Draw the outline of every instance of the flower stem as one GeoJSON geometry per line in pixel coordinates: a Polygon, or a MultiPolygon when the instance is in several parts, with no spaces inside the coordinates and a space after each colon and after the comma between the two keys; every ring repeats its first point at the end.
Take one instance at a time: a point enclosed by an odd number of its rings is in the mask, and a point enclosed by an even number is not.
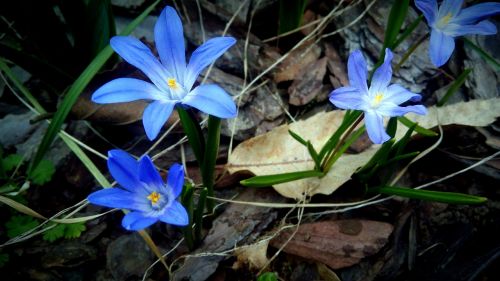
{"type": "Polygon", "coordinates": [[[357,126],[365,116],[361,115],[357,117],[357,118],[352,124],[342,137],[337,143],[334,149],[325,158],[322,165],[322,171],[326,174],[329,170],[330,168],[333,164],[332,159],[338,159],[338,156],[334,157],[339,151],[339,149],[341,146],[350,135],[357,126]]]}
{"type": "MultiPolygon", "coordinates": [[[[216,160],[217,159],[220,140],[221,120],[220,118],[213,116],[209,116],[208,121],[208,133],[203,163],[201,171],[204,185],[207,189],[207,194],[210,198],[214,196],[214,176],[216,160]]],[[[212,213],[214,206],[214,201],[210,199],[206,201],[207,212],[212,213]]]]}
{"type": "Polygon", "coordinates": [[[413,44],[403,56],[400,62],[394,67],[393,72],[397,72],[404,63],[418,47],[421,44],[429,37],[429,33],[427,33],[423,36],[413,44]]]}

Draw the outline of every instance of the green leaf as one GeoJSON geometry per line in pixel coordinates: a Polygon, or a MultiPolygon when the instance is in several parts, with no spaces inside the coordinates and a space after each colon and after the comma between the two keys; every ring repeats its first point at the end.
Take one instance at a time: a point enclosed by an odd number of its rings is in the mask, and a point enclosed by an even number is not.
{"type": "Polygon", "coordinates": [[[278,278],[276,273],[274,272],[267,272],[262,274],[258,277],[257,281],[278,281],[278,278]]]}
{"type": "Polygon", "coordinates": [[[20,165],[22,164],[23,158],[21,155],[15,154],[11,154],[9,155],[0,161],[2,161],[3,168],[4,168],[6,172],[8,172],[14,169],[20,165]]]}
{"type": "MultiPolygon", "coordinates": [[[[110,57],[113,53],[113,49],[108,45],[98,54],[77,79],[70,88],[64,97],[47,130],[29,168],[29,172],[34,171],[39,164],[60,130],[68,114],[82,92],[88,84],[110,57]]],[[[133,29],[139,25],[160,1],[157,0],[127,26],[120,35],[127,35],[131,33],[133,29]]]]}
{"type": "Polygon", "coordinates": [[[196,119],[190,112],[179,106],[176,107],[179,117],[181,123],[184,131],[188,139],[189,143],[198,162],[201,168],[203,164],[203,160],[205,147],[205,142],[203,134],[200,126],[196,119]]]}
{"type": "Polygon", "coordinates": [[[363,134],[365,130],[365,126],[363,126],[360,128],[352,134],[338,150],[330,159],[326,159],[327,161],[324,167],[324,172],[326,173],[330,170],[333,165],[342,155],[352,144],[355,141],[363,134]]]}
{"type": "Polygon", "coordinates": [[[14,216],[13,216],[7,221],[5,225],[7,229],[7,235],[9,238],[13,238],[38,226],[39,222],[32,217],[31,216],[23,215],[16,215],[14,216]]]}
{"type": "Polygon", "coordinates": [[[330,154],[331,151],[336,147],[338,142],[339,142],[340,138],[349,127],[362,115],[362,111],[354,111],[352,112],[347,112],[345,115],[341,125],[339,127],[332,135],[327,141],[320,151],[318,157],[321,161],[323,161],[325,156],[330,154]]]}
{"type": "Polygon", "coordinates": [[[297,134],[294,132],[290,130],[288,130],[288,133],[297,141],[303,145],[306,146],[308,145],[308,142],[301,137],[297,134]]]}
{"type": "Polygon", "coordinates": [[[281,34],[292,30],[300,26],[306,5],[307,5],[307,0],[280,0],[279,11],[279,29],[278,33],[281,34]]]}
{"type": "Polygon", "coordinates": [[[3,150],[1,146],[0,147],[0,179],[4,179],[7,178],[4,165],[3,162],[3,150]]]}
{"type": "Polygon", "coordinates": [[[408,198],[417,199],[428,201],[440,202],[444,203],[453,204],[481,204],[486,202],[488,198],[460,193],[448,192],[433,191],[427,190],[421,190],[402,187],[383,186],[385,187],[374,188],[374,191],[384,194],[390,195],[394,195],[408,198]]]}
{"type": "MultiPolygon", "coordinates": [[[[215,166],[218,154],[220,139],[221,119],[217,117],[209,115],[208,120],[208,131],[204,157],[203,158],[202,174],[203,182],[208,191],[208,196],[212,197],[214,196],[214,192],[213,188],[214,184],[214,176],[215,166]]],[[[207,201],[207,212],[212,213],[214,206],[214,201],[211,199],[207,201]]]]}
{"type": "Polygon", "coordinates": [[[253,187],[266,187],[281,183],[293,181],[306,178],[315,177],[320,177],[324,176],[324,173],[313,170],[305,171],[295,172],[280,174],[260,176],[253,177],[239,182],[244,186],[253,187]]]}
{"type": "Polygon", "coordinates": [[[382,52],[385,52],[386,47],[393,49],[393,46],[399,33],[406,17],[409,7],[409,0],[396,0],[393,5],[390,12],[387,24],[387,28],[385,32],[385,35],[382,52]]]}
{"type": "Polygon", "coordinates": [[[55,168],[53,164],[53,163],[48,160],[44,159],[42,159],[42,160],[39,164],[33,171],[28,174],[28,178],[33,181],[34,184],[38,185],[42,185],[50,181],[52,177],[55,172],[55,168]]]}
{"type": "Polygon", "coordinates": [[[397,39],[393,42],[391,46],[390,45],[391,50],[395,50],[411,33],[415,30],[423,19],[424,17],[423,15],[419,15],[417,19],[413,21],[397,39]]]}
{"type": "Polygon", "coordinates": [[[318,154],[314,148],[311,142],[309,141],[307,141],[307,148],[309,153],[315,164],[315,170],[317,170],[319,171],[321,167],[321,161],[319,158],[318,154]]]}
{"type": "Polygon", "coordinates": [[[423,136],[432,137],[438,136],[438,133],[437,133],[433,131],[422,127],[418,125],[416,125],[416,123],[410,120],[406,117],[404,116],[400,116],[399,118],[398,116],[398,121],[404,125],[410,128],[414,126],[415,126],[415,131],[423,136]]]}
{"type": "Polygon", "coordinates": [[[468,68],[463,71],[453,82],[441,100],[438,101],[437,104],[438,107],[442,106],[448,101],[450,97],[454,95],[463,84],[468,76],[472,70],[473,69],[468,68]]]}
{"type": "Polygon", "coordinates": [[[65,224],[65,227],[64,238],[68,239],[72,239],[80,237],[81,233],[86,230],[85,222],[81,222],[79,223],[65,224]]]}
{"type": "Polygon", "coordinates": [[[66,228],[64,224],[56,224],[54,227],[45,231],[43,236],[43,240],[50,242],[53,242],[63,237],[65,232],[65,228],[66,228]]]}
{"type": "Polygon", "coordinates": [[[494,58],[481,48],[465,37],[462,37],[465,43],[465,45],[469,46],[472,50],[476,51],[483,59],[489,63],[498,71],[500,70],[500,63],[495,60],[494,58]]]}
{"type": "Polygon", "coordinates": [[[202,235],[202,221],[206,203],[207,201],[208,188],[203,188],[200,193],[197,207],[195,212],[194,213],[194,220],[195,226],[194,233],[195,241],[201,241],[202,235]]]}

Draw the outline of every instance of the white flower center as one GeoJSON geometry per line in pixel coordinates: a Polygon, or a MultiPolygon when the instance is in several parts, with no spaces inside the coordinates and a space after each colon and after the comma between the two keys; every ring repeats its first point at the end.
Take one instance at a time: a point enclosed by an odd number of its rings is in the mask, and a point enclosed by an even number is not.
{"type": "Polygon", "coordinates": [[[378,92],[373,98],[373,99],[370,104],[371,107],[374,108],[378,107],[380,104],[384,96],[382,92],[378,92]]]}

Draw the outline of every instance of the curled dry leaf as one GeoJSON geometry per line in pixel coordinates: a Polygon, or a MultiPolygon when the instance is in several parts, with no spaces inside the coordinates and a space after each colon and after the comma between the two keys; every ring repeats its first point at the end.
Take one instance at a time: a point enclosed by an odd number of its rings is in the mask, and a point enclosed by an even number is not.
{"type": "Polygon", "coordinates": [[[237,268],[244,266],[242,265],[248,264],[250,268],[260,269],[264,267],[268,263],[269,259],[267,257],[267,251],[269,243],[269,240],[263,240],[254,244],[240,248],[237,248],[236,252],[237,258],[237,262],[232,267],[237,268]]]}
{"type": "MultiPolygon", "coordinates": [[[[341,220],[339,221],[325,221],[300,225],[294,237],[285,246],[283,250],[287,253],[324,263],[334,269],[344,268],[356,264],[363,258],[377,253],[387,242],[393,228],[389,223],[365,220],[341,220]]],[[[281,233],[281,234],[271,241],[270,245],[277,248],[281,247],[289,239],[294,229],[290,229],[281,233]]]]}
{"type": "MultiPolygon", "coordinates": [[[[231,174],[237,171],[247,170],[256,175],[267,175],[300,171],[313,169],[314,165],[308,153],[307,149],[289,135],[288,130],[294,131],[306,140],[310,140],[315,148],[319,150],[331,135],[339,126],[344,116],[345,111],[337,111],[319,113],[305,120],[278,127],[267,133],[248,140],[240,144],[229,157],[228,169],[231,174]]],[[[330,194],[349,179],[354,172],[371,158],[379,146],[374,145],[359,154],[344,154],[335,164],[327,175],[320,179],[316,178],[311,178],[275,185],[274,188],[283,196],[297,199],[302,198],[304,194],[311,196],[315,194],[330,194]]],[[[495,117],[500,116],[500,98],[485,100],[477,100],[441,107],[431,107],[428,114],[424,116],[417,116],[409,113],[407,117],[418,122],[422,126],[428,128],[436,127],[438,123],[445,125],[454,124],[473,126],[485,126],[495,121],[495,117]]],[[[407,127],[399,125],[396,137],[400,138],[406,132],[407,127]]]]}

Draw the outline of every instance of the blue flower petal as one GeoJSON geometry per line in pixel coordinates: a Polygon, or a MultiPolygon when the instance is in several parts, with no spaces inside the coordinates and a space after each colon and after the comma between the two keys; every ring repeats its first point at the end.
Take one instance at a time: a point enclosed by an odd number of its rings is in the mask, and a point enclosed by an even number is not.
{"type": "Polygon", "coordinates": [[[434,29],[431,31],[430,44],[429,49],[431,62],[436,66],[439,67],[443,65],[448,61],[452,54],[455,47],[454,38],[450,36],[446,35],[438,30],[434,29]]]}
{"type": "Polygon", "coordinates": [[[184,170],[182,165],[175,163],[170,168],[168,172],[167,184],[168,188],[171,188],[175,199],[176,198],[181,194],[183,188],[184,180],[184,170]]]}
{"type": "Polygon", "coordinates": [[[177,201],[174,200],[169,208],[165,210],[165,213],[158,218],[163,222],[175,225],[184,226],[189,224],[189,217],[186,210],[182,205],[182,204],[177,201]]]}
{"type": "Polygon", "coordinates": [[[463,3],[463,0],[444,0],[440,6],[438,12],[438,20],[446,16],[449,16],[453,17],[457,15],[460,11],[462,7],[463,3]]]}
{"type": "Polygon", "coordinates": [[[450,35],[454,36],[454,37],[458,36],[467,35],[477,34],[482,35],[490,35],[498,33],[495,24],[487,20],[484,20],[474,25],[459,25],[450,35]]]}
{"type": "Polygon", "coordinates": [[[234,118],[237,114],[236,105],[230,96],[222,88],[217,85],[213,84],[205,84],[199,86],[194,89],[187,95],[186,95],[182,101],[182,104],[188,105],[196,108],[205,113],[221,118],[234,118]]]}
{"type": "Polygon", "coordinates": [[[147,137],[151,140],[155,139],[163,126],[166,122],[170,116],[175,105],[175,102],[171,101],[155,101],[147,106],[143,114],[143,123],[147,137]]]}
{"type": "Polygon", "coordinates": [[[416,7],[422,12],[427,21],[429,25],[432,25],[436,19],[438,8],[437,1],[435,0],[416,0],[415,3],[416,7]]]}
{"type": "Polygon", "coordinates": [[[392,70],[391,63],[393,58],[393,54],[387,47],[385,51],[385,56],[383,64],[375,70],[370,87],[370,93],[374,95],[384,91],[388,86],[391,80],[392,76],[392,70]]]}
{"type": "Polygon", "coordinates": [[[124,217],[122,221],[122,225],[125,229],[134,231],[141,230],[155,223],[158,219],[153,217],[148,217],[144,216],[141,212],[128,212],[124,217]]]}
{"type": "Polygon", "coordinates": [[[334,90],[330,95],[329,100],[337,107],[343,109],[349,109],[362,110],[366,109],[366,103],[363,98],[363,94],[359,92],[358,88],[348,87],[342,87],[334,90]]]}
{"type": "Polygon", "coordinates": [[[378,144],[384,143],[390,139],[390,136],[386,133],[383,122],[383,117],[380,115],[372,111],[366,111],[365,114],[365,126],[369,137],[372,141],[373,143],[378,144]]]}
{"type": "Polygon", "coordinates": [[[367,69],[366,62],[360,50],[356,50],[349,55],[348,62],[348,74],[350,86],[358,89],[364,93],[368,93],[367,78],[367,69]]]}
{"type": "Polygon", "coordinates": [[[383,102],[388,102],[393,103],[397,105],[401,104],[409,100],[415,102],[417,102],[421,100],[421,95],[411,92],[406,89],[400,85],[398,84],[391,84],[387,89],[383,97],[383,102]]]}
{"type": "Polygon", "coordinates": [[[142,99],[157,100],[164,99],[165,95],[154,85],[139,79],[127,78],[118,78],[105,84],[93,93],[92,97],[92,101],[98,103],[109,103],[128,102],[142,99]]]}
{"type": "Polygon", "coordinates": [[[110,41],[111,47],[126,61],[141,70],[157,87],[163,91],[168,92],[169,88],[167,84],[167,78],[171,76],[165,68],[151,52],[151,50],[139,40],[135,38],[127,36],[114,36],[110,41]]]}
{"type": "Polygon", "coordinates": [[[481,3],[461,10],[459,14],[453,19],[453,22],[463,25],[470,25],[494,15],[500,14],[500,3],[488,2],[486,3],[481,3]]]}
{"type": "Polygon", "coordinates": [[[135,204],[134,203],[135,199],[133,193],[117,188],[107,188],[91,193],[88,197],[89,202],[93,204],[113,208],[123,208],[128,209],[132,208],[135,204]]]}
{"type": "Polygon", "coordinates": [[[177,81],[184,81],[184,75],[186,67],[185,49],[182,23],[176,11],[171,7],[167,5],[160,15],[154,29],[155,43],[162,63],[177,81]]]}
{"type": "Polygon", "coordinates": [[[408,113],[412,112],[417,114],[424,115],[427,113],[427,109],[422,105],[414,105],[401,107],[391,103],[385,103],[383,104],[377,108],[376,112],[381,115],[388,116],[402,116],[408,113]]]}
{"type": "Polygon", "coordinates": [[[158,188],[163,187],[164,183],[161,177],[149,156],[146,155],[141,157],[139,161],[139,167],[138,176],[141,181],[145,183],[149,186],[157,187],[158,188]]]}
{"type": "Polygon", "coordinates": [[[138,162],[127,153],[121,150],[116,149],[108,151],[108,156],[107,165],[110,172],[114,179],[124,188],[130,191],[136,191],[141,184],[137,176],[138,168],[138,162]]]}
{"type": "Polygon", "coordinates": [[[213,62],[219,57],[228,49],[236,43],[236,40],[232,37],[216,37],[218,38],[213,38],[207,41],[196,49],[192,54],[187,67],[187,72],[185,78],[184,76],[184,85],[189,91],[196,80],[199,74],[209,65],[213,62]]]}

